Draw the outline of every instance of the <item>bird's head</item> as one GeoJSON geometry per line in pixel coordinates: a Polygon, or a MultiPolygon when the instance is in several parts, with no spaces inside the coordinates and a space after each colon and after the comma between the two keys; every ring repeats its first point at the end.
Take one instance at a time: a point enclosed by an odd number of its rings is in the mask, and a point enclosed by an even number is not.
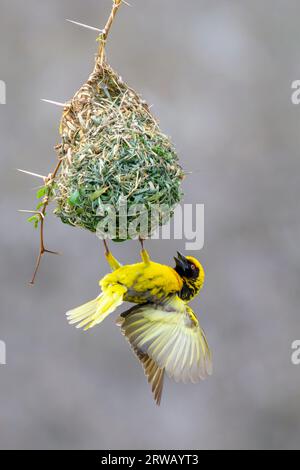
{"type": "Polygon", "coordinates": [[[203,268],[200,262],[196,258],[189,256],[185,257],[178,252],[178,258],[174,257],[176,264],[175,270],[183,280],[183,287],[180,294],[181,299],[187,302],[191,301],[199,292],[202,288],[204,283],[205,277],[205,273],[203,268]]]}

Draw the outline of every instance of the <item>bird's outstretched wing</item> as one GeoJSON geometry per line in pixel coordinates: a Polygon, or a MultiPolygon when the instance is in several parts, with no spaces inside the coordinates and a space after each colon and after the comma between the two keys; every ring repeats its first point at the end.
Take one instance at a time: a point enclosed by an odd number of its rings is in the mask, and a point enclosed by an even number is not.
{"type": "Polygon", "coordinates": [[[174,296],[168,301],[161,305],[149,304],[135,307],[123,314],[118,321],[123,333],[136,353],[142,357],[148,358],[161,370],[165,370],[168,375],[176,381],[191,382],[196,383],[200,380],[205,378],[212,373],[212,356],[205,335],[193,311],[178,296],[174,296]]]}

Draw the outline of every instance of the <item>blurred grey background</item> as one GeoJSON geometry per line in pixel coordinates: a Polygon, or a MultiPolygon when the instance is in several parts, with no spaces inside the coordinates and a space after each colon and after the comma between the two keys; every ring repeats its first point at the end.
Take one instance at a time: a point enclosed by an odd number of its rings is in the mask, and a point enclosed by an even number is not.
{"type": "MultiPolygon", "coordinates": [[[[20,167],[46,175],[53,167],[61,109],[40,102],[41,97],[61,101],[71,97],[88,76],[93,64],[96,46],[94,33],[66,23],[68,18],[99,27],[104,25],[111,6],[110,0],[1,0],[0,37],[0,79],[7,83],[7,105],[0,105],[1,159],[1,228],[0,339],[7,343],[7,366],[0,366],[0,448],[6,449],[159,449],[300,448],[300,368],[291,364],[291,342],[300,338],[299,301],[300,250],[299,197],[300,173],[300,108],[291,104],[291,82],[300,78],[300,5],[298,0],[131,0],[132,8],[123,7],[113,28],[108,47],[108,58],[124,79],[150,103],[164,130],[175,142],[184,167],[193,173],[185,183],[185,202],[204,203],[206,208],[205,249],[197,254],[208,272],[204,292],[194,303],[214,353],[214,376],[206,382],[198,385],[177,385],[167,380],[162,408],[155,407],[141,368],[111,318],[87,335],[67,325],[65,314],[68,309],[94,297],[98,292],[98,279],[107,272],[101,245],[94,235],[62,225],[54,216],[47,221],[46,238],[48,247],[62,252],[64,257],[49,257],[44,260],[35,288],[27,287],[38,249],[38,234],[16,210],[33,208],[36,180],[14,171],[20,167]]],[[[154,259],[172,264],[176,249],[184,250],[184,242],[153,241],[147,245],[154,259]]],[[[125,245],[114,245],[114,252],[125,263],[138,259],[138,244],[131,242],[125,245]]]]}

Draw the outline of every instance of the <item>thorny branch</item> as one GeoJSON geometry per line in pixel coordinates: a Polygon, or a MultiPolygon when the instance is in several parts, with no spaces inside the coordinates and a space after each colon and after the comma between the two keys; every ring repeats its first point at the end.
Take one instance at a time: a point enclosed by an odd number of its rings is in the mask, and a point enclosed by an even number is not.
{"type": "Polygon", "coordinates": [[[55,170],[48,177],[44,179],[45,183],[48,188],[44,200],[43,205],[39,213],[40,219],[40,249],[34,273],[30,285],[34,285],[35,281],[41,262],[43,256],[46,253],[58,255],[58,253],[46,249],[44,242],[44,226],[46,211],[50,201],[50,197],[53,185],[58,172],[62,163],[62,159],[60,159],[56,166],[55,170]]]}
{"type": "Polygon", "coordinates": [[[100,65],[103,65],[105,58],[105,48],[109,33],[118,11],[123,2],[123,0],[114,0],[113,2],[113,6],[112,10],[105,27],[102,33],[99,38],[100,44],[98,52],[98,57],[100,61],[100,65]]]}
{"type": "MultiPolygon", "coordinates": [[[[48,253],[57,255],[58,253],[46,249],[44,242],[44,227],[46,211],[49,204],[52,190],[55,179],[60,169],[62,162],[63,158],[59,160],[53,172],[46,178],[44,178],[45,185],[48,187],[41,209],[38,213],[40,220],[40,247],[35,269],[30,285],[34,285],[40,266],[44,254],[48,253]]],[[[99,38],[100,42],[97,61],[100,60],[100,64],[102,65],[104,61],[105,57],[105,48],[107,40],[110,30],[115,18],[118,11],[122,3],[127,3],[123,0],[113,0],[113,6],[109,17],[105,27],[102,33],[99,38]]],[[[106,252],[109,251],[107,243],[105,243],[106,252]]]]}

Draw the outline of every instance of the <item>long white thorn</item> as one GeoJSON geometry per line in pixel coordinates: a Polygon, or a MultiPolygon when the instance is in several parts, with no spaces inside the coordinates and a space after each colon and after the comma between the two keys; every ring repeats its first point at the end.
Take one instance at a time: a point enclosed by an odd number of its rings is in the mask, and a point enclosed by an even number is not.
{"type": "Polygon", "coordinates": [[[25,174],[39,178],[43,179],[44,181],[46,177],[32,172],[20,169],[17,169],[17,171],[18,171],[25,174]]]}
{"type": "Polygon", "coordinates": [[[52,104],[60,107],[66,107],[67,105],[67,103],[63,103],[59,102],[46,99],[42,99],[40,100],[46,103],[52,104]]]}
{"type": "Polygon", "coordinates": [[[28,210],[18,210],[19,213],[33,214],[41,216],[43,218],[45,218],[44,214],[38,211],[28,210]]]}
{"type": "Polygon", "coordinates": [[[66,19],[66,21],[76,25],[84,28],[87,29],[98,32],[102,33],[103,31],[103,30],[81,23],[74,21],[75,20],[66,19]]]}

